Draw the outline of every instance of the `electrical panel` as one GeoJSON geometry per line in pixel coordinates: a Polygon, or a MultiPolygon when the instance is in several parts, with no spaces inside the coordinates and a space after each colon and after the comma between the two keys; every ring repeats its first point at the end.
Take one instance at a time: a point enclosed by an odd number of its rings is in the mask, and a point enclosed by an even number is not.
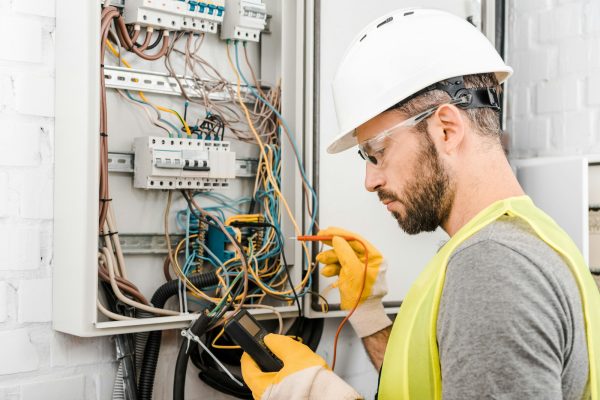
{"type": "Polygon", "coordinates": [[[307,233],[316,214],[302,200],[310,183],[311,170],[296,150],[304,147],[303,115],[297,111],[304,98],[303,74],[295,55],[287,50],[301,47],[304,30],[299,5],[272,0],[233,2],[218,1],[128,0],[94,3],[67,0],[57,5],[57,66],[56,129],[62,131],[56,142],[53,326],[56,330],[80,336],[110,335],[187,327],[204,310],[212,310],[214,322],[242,305],[259,319],[295,316],[309,294],[314,266],[311,249],[291,238],[307,233]],[[225,26],[244,31],[244,36],[229,41],[214,33],[226,32],[225,26]],[[267,12],[271,20],[271,31],[265,35],[267,12]],[[82,94],[76,103],[68,93],[82,94]],[[158,299],[167,287],[169,298],[158,299]]]}

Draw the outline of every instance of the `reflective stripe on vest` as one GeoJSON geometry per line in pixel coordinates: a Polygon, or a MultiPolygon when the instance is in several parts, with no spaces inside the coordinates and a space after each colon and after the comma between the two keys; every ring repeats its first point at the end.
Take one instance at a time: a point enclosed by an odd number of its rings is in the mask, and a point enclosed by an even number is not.
{"type": "Polygon", "coordinates": [[[386,350],[381,375],[378,399],[382,400],[395,399],[441,399],[442,385],[436,331],[439,305],[444,283],[447,264],[451,255],[465,240],[504,214],[521,218],[528,223],[537,235],[563,258],[573,275],[580,292],[586,331],[589,362],[589,378],[592,400],[600,400],[600,378],[598,374],[600,370],[600,293],[579,250],[567,234],[547,215],[535,206],[528,196],[519,196],[496,202],[479,213],[453,236],[438,252],[415,281],[405,298],[393,326],[386,350]]]}

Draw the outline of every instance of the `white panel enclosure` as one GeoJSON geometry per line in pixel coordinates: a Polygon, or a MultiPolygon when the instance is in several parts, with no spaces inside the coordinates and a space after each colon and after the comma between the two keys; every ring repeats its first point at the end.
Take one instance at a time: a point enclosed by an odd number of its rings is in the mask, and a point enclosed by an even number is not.
{"type": "MultiPolygon", "coordinates": [[[[80,336],[93,336],[184,327],[197,316],[190,314],[123,321],[109,321],[97,312],[96,301],[98,290],[97,263],[98,252],[99,100],[100,3],[65,0],[57,3],[56,58],[56,107],[53,300],[53,326],[56,330],[80,336]]],[[[161,223],[166,197],[165,191],[134,188],[130,161],[134,138],[155,133],[137,109],[121,101],[113,88],[107,92],[109,136],[109,152],[123,154],[116,162],[124,161],[122,172],[110,173],[110,184],[120,236],[137,235],[130,245],[159,244],[156,239],[164,230],[161,223]]],[[[247,46],[249,62],[254,65],[265,83],[272,85],[280,78],[282,82],[281,109],[296,136],[297,145],[302,149],[303,77],[303,12],[304,2],[282,2],[264,1],[271,16],[269,34],[262,34],[260,44],[251,43],[247,46]]],[[[129,87],[131,91],[145,90],[149,99],[169,107],[181,109],[184,101],[173,88],[174,80],[165,76],[164,62],[149,63],[124,53],[134,69],[130,71],[118,67],[106,70],[117,80],[149,87],[129,87]]],[[[208,164],[214,163],[222,175],[208,178],[211,184],[227,185],[226,190],[236,196],[254,185],[254,179],[230,179],[233,173],[240,176],[233,168],[244,164],[244,159],[256,158],[256,149],[246,144],[237,142],[225,151],[222,146],[216,159],[208,153],[208,164]],[[232,164],[233,153],[238,160],[232,164]]],[[[161,266],[164,255],[153,250],[138,253],[134,250],[125,255],[129,276],[148,298],[164,280],[161,266]]],[[[300,185],[296,171],[289,166],[293,154],[284,141],[282,148],[283,167],[281,188],[297,220],[301,220],[301,201],[297,201],[300,185]]],[[[235,83],[235,77],[227,61],[224,42],[216,35],[208,34],[203,42],[204,56],[210,59],[228,81],[235,83]]],[[[295,251],[289,221],[282,219],[282,229],[286,239],[285,248],[290,264],[301,265],[301,253],[295,251]]],[[[278,309],[285,316],[297,314],[296,306],[278,303],[278,309]]],[[[300,268],[291,268],[293,282],[299,282],[300,268]]],[[[273,317],[269,310],[255,312],[259,318],[273,317]]],[[[107,63],[116,64],[115,58],[107,57],[107,63]]],[[[173,204],[176,210],[183,206],[180,201],[173,204]]],[[[189,171],[181,171],[184,178],[189,171]]]]}

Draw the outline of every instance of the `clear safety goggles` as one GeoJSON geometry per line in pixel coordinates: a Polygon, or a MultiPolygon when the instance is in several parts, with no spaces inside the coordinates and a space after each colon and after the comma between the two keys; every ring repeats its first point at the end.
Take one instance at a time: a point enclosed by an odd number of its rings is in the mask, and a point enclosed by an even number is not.
{"type": "Polygon", "coordinates": [[[358,153],[363,159],[375,165],[381,165],[386,144],[386,139],[398,131],[399,128],[406,128],[413,127],[431,116],[443,105],[450,104],[455,105],[467,103],[470,101],[467,95],[446,103],[440,104],[430,108],[383,131],[371,138],[363,142],[358,144],[358,153]]]}

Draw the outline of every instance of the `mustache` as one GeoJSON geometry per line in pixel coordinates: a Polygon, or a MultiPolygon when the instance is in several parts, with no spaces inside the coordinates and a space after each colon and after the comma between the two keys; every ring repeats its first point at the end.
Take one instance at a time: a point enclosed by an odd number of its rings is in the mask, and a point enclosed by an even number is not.
{"type": "Polygon", "coordinates": [[[381,202],[388,201],[400,201],[400,200],[397,195],[393,192],[381,189],[377,190],[377,194],[381,202]]]}

